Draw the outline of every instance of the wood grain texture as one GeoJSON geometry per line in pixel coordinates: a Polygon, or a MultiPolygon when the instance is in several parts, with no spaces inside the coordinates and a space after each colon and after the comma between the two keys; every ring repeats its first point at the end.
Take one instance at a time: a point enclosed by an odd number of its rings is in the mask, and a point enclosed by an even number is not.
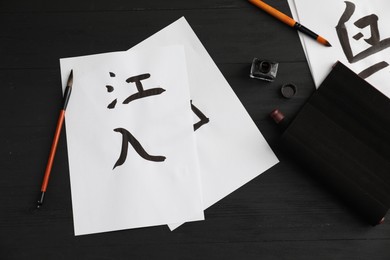
{"type": "MultiPolygon", "coordinates": [[[[314,90],[314,84],[297,33],[244,0],[229,0],[169,1],[143,0],[81,1],[16,0],[0,2],[0,79],[1,85],[0,120],[0,195],[2,199],[0,214],[0,259],[234,259],[390,259],[390,221],[373,228],[363,222],[325,188],[286,155],[281,153],[276,146],[280,133],[267,115],[278,106],[289,118],[294,116],[314,90]],[[129,230],[77,237],[73,236],[73,225],[65,131],[61,136],[44,207],[39,213],[30,211],[36,202],[62,98],[60,83],[59,58],[111,51],[126,50],[182,16],[185,16],[260,130],[274,149],[281,162],[260,176],[206,210],[206,221],[187,223],[172,233],[166,226],[129,230]],[[255,57],[273,60],[281,63],[275,82],[269,83],[249,78],[250,61],[255,57]],[[298,94],[291,100],[284,99],[279,93],[281,85],[290,81],[298,86],[298,94]]],[[[268,0],[267,2],[285,13],[290,14],[287,2],[283,0],[268,0]]]]}

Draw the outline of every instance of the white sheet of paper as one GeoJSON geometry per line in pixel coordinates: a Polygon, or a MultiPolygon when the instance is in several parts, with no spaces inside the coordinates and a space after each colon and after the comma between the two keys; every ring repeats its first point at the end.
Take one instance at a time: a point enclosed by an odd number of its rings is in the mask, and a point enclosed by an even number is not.
{"type": "Polygon", "coordinates": [[[182,46],[171,46],[134,51],[111,53],[73,58],[61,59],[61,71],[63,86],[65,86],[70,70],[73,69],[74,77],[73,92],[67,109],[66,124],[75,235],[79,235],[165,224],[174,222],[204,220],[199,169],[192,123],[193,119],[191,109],[184,50],[182,46]],[[125,135],[113,130],[118,128],[126,129],[138,141],[148,154],[167,157],[164,161],[152,161],[144,159],[136,151],[135,146],[128,144],[126,161],[113,169],[122,150],[122,140],[125,135]],[[127,97],[138,92],[135,82],[126,82],[127,78],[146,73],[150,74],[149,78],[140,81],[144,90],[155,88],[163,88],[165,92],[137,99],[123,105],[127,97]],[[108,110],[107,105],[117,98],[118,102],[114,108],[108,110]],[[115,89],[111,92],[107,92],[107,84],[115,89]],[[113,72],[115,76],[110,76],[109,72],[113,72]]]}
{"type": "MultiPolygon", "coordinates": [[[[209,123],[202,126],[195,132],[201,175],[204,209],[209,207],[259,175],[277,163],[277,158],[241,103],[220,71],[184,17],[178,20],[134,47],[130,50],[146,50],[173,44],[181,44],[185,48],[191,98],[194,105],[202,111],[209,119],[209,123]]],[[[183,223],[170,224],[171,231],[183,223]]]]}
{"type": "Polygon", "coordinates": [[[390,28],[388,25],[390,21],[388,14],[390,10],[390,2],[386,0],[351,0],[347,1],[333,0],[322,1],[300,0],[289,1],[292,12],[294,3],[297,13],[295,19],[312,30],[326,38],[332,45],[332,47],[325,47],[311,39],[303,36],[304,45],[310,65],[312,74],[317,87],[320,85],[330,71],[335,62],[339,60],[358,74],[370,67],[376,64],[380,64],[384,67],[365,79],[371,84],[384,94],[390,97],[390,85],[388,84],[390,77],[390,46],[390,28]],[[346,37],[348,40],[352,53],[351,57],[355,57],[360,53],[371,48],[372,53],[365,57],[354,60],[348,60],[343,47],[340,41],[336,28],[339,23],[344,26],[348,35],[346,37]],[[350,8],[350,17],[344,21],[340,22],[342,15],[346,14],[347,4],[350,8]],[[383,46],[380,51],[374,51],[379,45],[383,46]],[[377,24],[378,31],[374,30],[377,24]],[[375,34],[379,31],[379,35],[375,34]]]}

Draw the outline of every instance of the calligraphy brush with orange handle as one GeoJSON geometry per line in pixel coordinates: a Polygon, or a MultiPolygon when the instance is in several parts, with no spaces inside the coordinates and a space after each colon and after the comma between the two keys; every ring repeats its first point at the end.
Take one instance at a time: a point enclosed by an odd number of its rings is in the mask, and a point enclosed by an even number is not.
{"type": "Polygon", "coordinates": [[[63,100],[63,105],[59,115],[55,132],[50,152],[49,157],[44,175],[43,181],[41,187],[41,192],[37,205],[38,210],[43,204],[45,193],[46,192],[52,167],[58,143],[64,120],[66,108],[71,94],[73,82],[73,71],[72,69],[68,78],[67,85],[65,89],[63,100]]]}
{"type": "Polygon", "coordinates": [[[249,2],[255,5],[269,14],[273,16],[284,23],[305,34],[314,39],[318,42],[326,46],[330,47],[331,45],[326,39],[315,33],[299,23],[295,21],[295,20],[267,4],[260,0],[249,0],[249,2]]]}

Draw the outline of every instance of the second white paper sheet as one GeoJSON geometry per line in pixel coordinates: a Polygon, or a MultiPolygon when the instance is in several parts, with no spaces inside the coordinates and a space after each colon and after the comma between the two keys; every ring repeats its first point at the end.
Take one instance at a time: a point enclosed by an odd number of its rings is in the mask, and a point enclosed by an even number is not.
{"type": "MultiPolygon", "coordinates": [[[[270,168],[278,162],[277,158],[224,77],[184,17],[181,18],[129,50],[146,50],[173,44],[180,44],[184,46],[186,54],[186,62],[189,80],[191,98],[193,103],[210,121],[199,128],[195,133],[201,175],[204,209],[209,207],[270,168]]],[[[170,224],[171,231],[183,223],[170,224]]],[[[194,121],[200,121],[196,116],[194,121]]]]}
{"type": "Polygon", "coordinates": [[[64,86],[71,69],[73,69],[74,81],[72,94],[67,111],[66,122],[73,214],[75,235],[79,235],[164,224],[176,222],[204,219],[198,162],[193,131],[193,121],[191,109],[184,50],[182,45],[136,51],[111,53],[72,58],[61,59],[62,82],[64,86]]]}

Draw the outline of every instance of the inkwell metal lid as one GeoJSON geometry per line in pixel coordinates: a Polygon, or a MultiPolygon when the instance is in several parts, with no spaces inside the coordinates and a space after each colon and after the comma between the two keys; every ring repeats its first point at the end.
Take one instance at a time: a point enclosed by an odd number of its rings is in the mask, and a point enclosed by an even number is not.
{"type": "Polygon", "coordinates": [[[293,97],[297,92],[297,88],[295,84],[289,83],[282,85],[281,89],[281,93],[283,97],[288,98],[288,99],[293,97]]]}

